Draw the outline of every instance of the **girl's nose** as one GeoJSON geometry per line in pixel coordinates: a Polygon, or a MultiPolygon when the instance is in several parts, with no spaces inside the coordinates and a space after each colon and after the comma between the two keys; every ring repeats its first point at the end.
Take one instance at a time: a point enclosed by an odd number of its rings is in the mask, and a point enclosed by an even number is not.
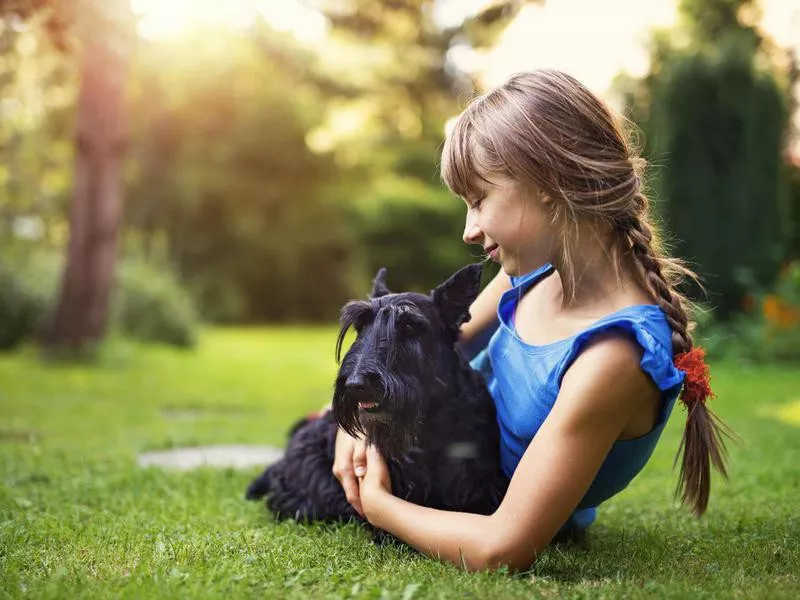
{"type": "Polygon", "coordinates": [[[463,241],[468,244],[477,244],[481,243],[483,235],[479,226],[471,220],[468,215],[463,235],[463,241]]]}

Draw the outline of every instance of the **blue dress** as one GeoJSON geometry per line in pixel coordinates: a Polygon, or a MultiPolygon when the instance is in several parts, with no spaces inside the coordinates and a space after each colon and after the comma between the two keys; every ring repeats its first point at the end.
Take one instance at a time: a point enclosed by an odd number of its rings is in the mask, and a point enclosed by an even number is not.
{"type": "Polygon", "coordinates": [[[595,520],[597,506],[626,487],[648,461],[668,419],[682,385],[684,374],[675,368],[672,358],[670,329],[663,310],[656,305],[637,305],[626,307],[602,318],[581,332],[553,343],[544,345],[527,344],[516,334],[513,318],[519,299],[539,281],[552,272],[553,266],[548,264],[526,275],[511,278],[513,287],[502,295],[498,308],[499,325],[484,349],[470,363],[483,374],[496,405],[501,441],[501,466],[507,476],[511,477],[529,444],[545,420],[556,401],[564,374],[593,335],[614,329],[630,335],[642,348],[641,368],[648,374],[662,392],[661,408],[653,430],[640,437],[614,443],[589,489],[564,527],[574,529],[585,529],[595,520]]]}

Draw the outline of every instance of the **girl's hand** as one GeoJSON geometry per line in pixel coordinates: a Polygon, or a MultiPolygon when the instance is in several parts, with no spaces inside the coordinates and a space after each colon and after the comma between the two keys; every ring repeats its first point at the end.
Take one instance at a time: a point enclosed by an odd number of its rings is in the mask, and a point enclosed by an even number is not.
{"type": "Polygon", "coordinates": [[[391,481],[388,467],[384,459],[375,446],[369,445],[366,452],[366,470],[356,468],[356,474],[359,484],[359,494],[364,512],[368,521],[377,501],[381,495],[391,494],[391,481]]]}
{"type": "Polygon", "coordinates": [[[336,433],[335,448],[335,456],[333,468],[333,474],[342,486],[348,501],[363,518],[364,514],[360,498],[359,487],[356,471],[363,471],[366,464],[366,443],[361,439],[351,437],[340,428],[336,433]]]}

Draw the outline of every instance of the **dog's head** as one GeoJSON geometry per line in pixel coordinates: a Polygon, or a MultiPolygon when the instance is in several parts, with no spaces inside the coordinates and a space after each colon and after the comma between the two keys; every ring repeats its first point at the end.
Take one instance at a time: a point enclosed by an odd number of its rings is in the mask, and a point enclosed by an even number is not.
{"type": "Polygon", "coordinates": [[[376,445],[385,456],[398,457],[416,443],[417,433],[431,402],[446,392],[456,361],[460,360],[454,349],[461,324],[469,320],[469,307],[480,290],[481,264],[465,266],[427,295],[415,293],[391,293],[385,283],[386,269],[379,269],[369,300],[349,302],[342,311],[335,353],[340,364],[334,392],[333,409],[339,425],[351,435],[364,434],[369,442],[376,445]],[[358,335],[342,360],[341,351],[345,336],[352,326],[358,335]]]}

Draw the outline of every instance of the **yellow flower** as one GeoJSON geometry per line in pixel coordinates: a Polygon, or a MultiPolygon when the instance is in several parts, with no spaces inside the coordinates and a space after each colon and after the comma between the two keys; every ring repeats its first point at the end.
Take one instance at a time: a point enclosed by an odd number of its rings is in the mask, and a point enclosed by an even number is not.
{"type": "Polygon", "coordinates": [[[768,294],[764,298],[762,306],[762,311],[765,319],[772,327],[779,330],[788,329],[800,324],[800,307],[794,306],[777,296],[772,294],[768,294]]]}

